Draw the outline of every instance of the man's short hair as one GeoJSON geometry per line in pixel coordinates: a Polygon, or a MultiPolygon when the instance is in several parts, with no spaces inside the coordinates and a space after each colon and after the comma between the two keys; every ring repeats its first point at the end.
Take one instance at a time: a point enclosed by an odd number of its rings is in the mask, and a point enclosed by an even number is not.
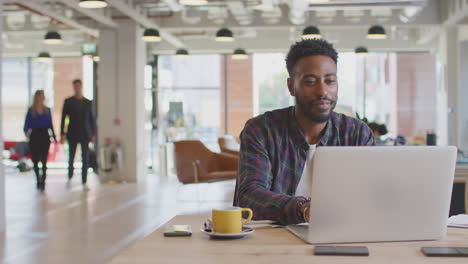
{"type": "Polygon", "coordinates": [[[301,58],[309,56],[327,56],[331,58],[337,64],[338,54],[334,48],[332,44],[322,39],[307,39],[305,40],[299,41],[292,45],[286,57],[286,66],[290,76],[292,76],[293,71],[294,67],[301,58]]]}
{"type": "Polygon", "coordinates": [[[78,84],[76,83],[82,84],[82,81],[80,79],[76,79],[72,81],[72,84],[78,84]]]}

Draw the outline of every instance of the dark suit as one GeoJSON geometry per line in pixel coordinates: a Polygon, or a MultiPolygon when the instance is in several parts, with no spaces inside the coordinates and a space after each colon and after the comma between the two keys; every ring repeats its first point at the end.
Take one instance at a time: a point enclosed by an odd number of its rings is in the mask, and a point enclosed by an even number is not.
{"type": "Polygon", "coordinates": [[[96,127],[92,101],[85,98],[79,99],[71,97],[65,100],[62,113],[61,126],[61,136],[66,135],[69,146],[69,161],[68,178],[72,178],[74,169],[73,164],[77,145],[80,144],[82,151],[82,182],[86,184],[87,178],[87,172],[89,165],[89,143],[96,133],[96,127]],[[69,119],[68,128],[66,134],[64,129],[65,125],[65,119],[68,115],[69,119]]]}

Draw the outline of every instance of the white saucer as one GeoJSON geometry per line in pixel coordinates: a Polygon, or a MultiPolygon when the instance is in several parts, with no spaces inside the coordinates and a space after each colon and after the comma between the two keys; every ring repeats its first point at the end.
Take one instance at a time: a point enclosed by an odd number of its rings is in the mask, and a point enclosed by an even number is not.
{"type": "Polygon", "coordinates": [[[252,228],[243,226],[242,229],[243,232],[239,233],[220,233],[214,232],[210,229],[200,229],[200,231],[208,235],[212,238],[217,239],[238,239],[250,234],[254,232],[255,230],[252,228]]]}

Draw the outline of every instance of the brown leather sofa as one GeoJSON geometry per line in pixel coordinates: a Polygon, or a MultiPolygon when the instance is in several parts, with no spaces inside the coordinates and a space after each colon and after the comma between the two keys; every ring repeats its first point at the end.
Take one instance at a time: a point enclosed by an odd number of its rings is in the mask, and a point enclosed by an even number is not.
{"type": "Polygon", "coordinates": [[[218,181],[222,180],[235,179],[237,175],[238,157],[224,153],[217,153],[210,151],[200,140],[184,140],[180,141],[174,142],[175,152],[175,158],[177,174],[179,181],[185,184],[193,183],[218,181]]]}
{"type": "Polygon", "coordinates": [[[231,135],[225,135],[223,136],[218,138],[218,143],[220,148],[220,152],[234,155],[239,156],[240,146],[240,145],[235,138],[231,135]]]}

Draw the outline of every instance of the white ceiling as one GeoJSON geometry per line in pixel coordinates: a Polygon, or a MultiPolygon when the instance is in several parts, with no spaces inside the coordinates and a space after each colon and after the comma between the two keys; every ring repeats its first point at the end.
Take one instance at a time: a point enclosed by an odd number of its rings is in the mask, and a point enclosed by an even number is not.
{"type": "Polygon", "coordinates": [[[46,31],[51,29],[58,30],[64,38],[65,44],[54,48],[55,56],[79,55],[81,43],[94,42],[100,28],[107,27],[116,27],[116,21],[123,19],[132,19],[144,27],[155,27],[159,29],[164,41],[160,43],[147,45],[151,53],[171,54],[179,47],[185,47],[193,53],[230,52],[235,48],[242,47],[250,52],[285,51],[293,41],[300,39],[301,31],[305,26],[312,25],[318,26],[324,38],[332,42],[341,50],[349,50],[358,45],[366,45],[372,50],[432,50],[431,41],[440,26],[468,23],[468,0],[400,0],[348,1],[332,0],[328,1],[312,0],[241,0],[211,1],[202,6],[181,6],[177,0],[107,0],[110,6],[99,10],[82,9],[78,7],[79,0],[10,0],[4,6],[4,29],[3,36],[5,56],[33,56],[42,50],[49,48],[42,44],[42,39],[46,31]],[[367,30],[373,24],[383,25],[389,35],[389,39],[382,41],[370,41],[365,38],[367,30]],[[222,27],[229,27],[234,33],[236,40],[232,43],[218,43],[213,40],[217,30],[222,27]]]}

